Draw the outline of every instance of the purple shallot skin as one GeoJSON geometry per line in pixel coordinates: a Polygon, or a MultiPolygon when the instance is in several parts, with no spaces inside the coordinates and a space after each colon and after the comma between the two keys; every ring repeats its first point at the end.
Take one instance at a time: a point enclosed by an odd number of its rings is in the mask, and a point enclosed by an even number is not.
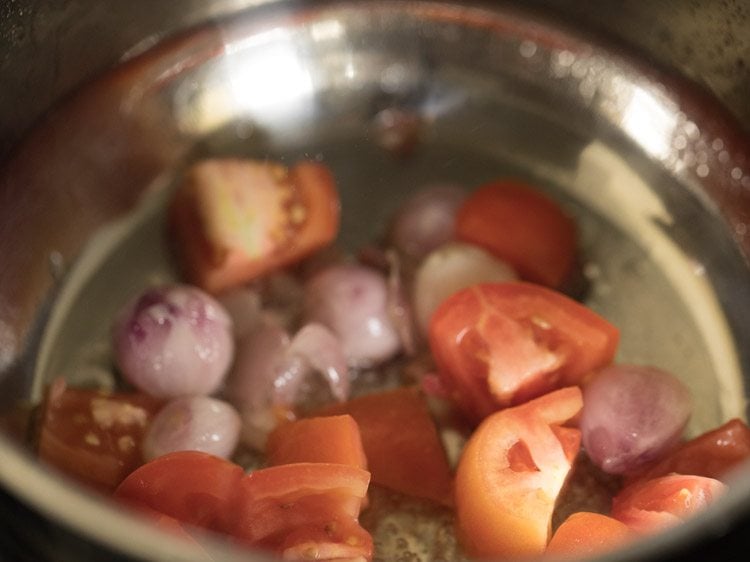
{"type": "Polygon", "coordinates": [[[170,401],[159,411],[152,421],[144,436],[142,450],[144,460],[149,461],[168,453],[183,450],[193,450],[200,451],[224,458],[230,458],[234,452],[239,440],[241,424],[240,415],[229,403],[209,396],[192,396],[176,398],[170,401]]]}
{"type": "Polygon", "coordinates": [[[401,349],[401,340],[389,310],[389,292],[386,277],[377,270],[357,264],[344,263],[327,267],[309,279],[305,287],[304,307],[306,321],[325,325],[340,341],[349,365],[356,367],[370,367],[384,362],[395,356],[401,349]]]}
{"type": "Polygon", "coordinates": [[[189,395],[205,395],[214,393],[220,386],[233,358],[234,344],[231,319],[220,303],[200,289],[186,285],[166,285],[148,289],[123,307],[112,330],[116,364],[124,378],[136,388],[155,397],[166,398],[189,395]]]}
{"type": "Polygon", "coordinates": [[[657,458],[680,440],[692,411],[691,393],[686,385],[671,373],[652,366],[628,365],[614,365],[604,369],[584,389],[584,405],[581,416],[582,444],[591,460],[605,472],[613,474],[626,474],[657,458]]]}

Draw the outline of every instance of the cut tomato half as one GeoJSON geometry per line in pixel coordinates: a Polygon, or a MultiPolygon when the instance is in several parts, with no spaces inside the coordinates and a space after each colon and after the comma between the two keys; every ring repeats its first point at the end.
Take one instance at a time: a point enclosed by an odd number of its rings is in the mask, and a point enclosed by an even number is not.
{"type": "Polygon", "coordinates": [[[456,502],[457,528],[460,541],[469,555],[477,558],[498,559],[540,555],[545,551],[550,536],[551,520],[557,498],[568,478],[572,464],[580,448],[580,430],[560,426],[577,415],[582,407],[582,396],[579,387],[567,387],[553,392],[519,406],[499,411],[484,420],[470,438],[459,460],[456,477],[456,502]]]}
{"type": "Polygon", "coordinates": [[[429,343],[440,375],[452,399],[459,405],[470,420],[477,422],[499,408],[519,404],[557,388],[579,384],[585,377],[613,360],[619,340],[618,329],[588,308],[558,292],[541,286],[522,282],[475,285],[455,293],[440,306],[431,319],[429,334],[429,343]]]}
{"type": "Polygon", "coordinates": [[[340,205],[333,177],[326,166],[313,162],[300,162],[290,170],[278,163],[226,158],[199,162],[189,169],[170,207],[171,232],[185,273],[191,281],[209,292],[216,293],[227,290],[284,266],[294,263],[331,242],[338,233],[340,205]]]}

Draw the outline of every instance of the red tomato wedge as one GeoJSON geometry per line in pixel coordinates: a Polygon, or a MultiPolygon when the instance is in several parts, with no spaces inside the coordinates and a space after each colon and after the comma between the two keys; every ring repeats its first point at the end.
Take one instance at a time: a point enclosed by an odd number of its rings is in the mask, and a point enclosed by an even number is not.
{"type": "Polygon", "coordinates": [[[115,491],[114,497],[132,502],[139,502],[154,510],[163,513],[184,523],[216,531],[223,531],[225,526],[224,519],[229,511],[230,503],[236,494],[244,474],[241,467],[229,461],[206,453],[195,451],[179,451],[159,457],[137,469],[126,478],[115,491]]]}
{"type": "Polygon", "coordinates": [[[560,293],[535,284],[521,283],[479,284],[460,291],[448,298],[435,312],[430,323],[429,342],[439,373],[450,396],[461,408],[470,420],[477,422],[499,408],[519,404],[557,388],[579,384],[590,373],[610,363],[614,358],[619,340],[619,332],[617,328],[591,310],[560,293]]]}
{"type": "Polygon", "coordinates": [[[342,464],[348,464],[363,469],[367,469],[367,462],[358,425],[350,415],[337,415],[308,418],[281,424],[270,434],[266,444],[266,463],[271,466],[301,462],[316,462],[342,464]]]}
{"type": "Polygon", "coordinates": [[[216,293],[226,290],[299,260],[330,243],[339,232],[340,204],[333,177],[326,166],[312,162],[300,162],[289,170],[280,164],[264,161],[229,159],[204,160],[190,168],[172,203],[170,210],[171,231],[185,272],[191,281],[209,292],[216,293]]]}
{"type": "Polygon", "coordinates": [[[722,480],[741,464],[750,458],[750,428],[741,419],[732,419],[721,426],[685,442],[645,469],[629,476],[628,482],[652,479],[672,473],[701,476],[722,480]]]}
{"type": "Polygon", "coordinates": [[[613,498],[611,516],[626,524],[634,531],[644,534],[658,532],[681,522],[704,509],[726,490],[726,486],[718,480],[699,476],[673,474],[629,485],[613,498]]]}
{"type": "Polygon", "coordinates": [[[455,225],[456,237],[460,240],[478,245],[513,266],[523,279],[552,287],[559,287],[571,273],[576,259],[577,232],[574,221],[566,215],[558,204],[547,196],[527,185],[517,181],[508,180],[490,183],[479,188],[468,197],[458,211],[455,225]]]}
{"type": "Polygon", "coordinates": [[[591,512],[577,512],[569,516],[557,529],[553,535],[546,549],[547,554],[575,556],[577,558],[588,557],[618,548],[632,539],[633,533],[627,525],[609,516],[591,512]]]}
{"type": "Polygon", "coordinates": [[[129,393],[110,394],[93,390],[67,389],[63,379],[58,379],[50,385],[42,405],[38,438],[38,455],[41,461],[58,469],[82,483],[109,494],[130,472],[142,464],[141,443],[143,435],[155,413],[160,409],[162,402],[143,394],[129,393]]]}
{"type": "Polygon", "coordinates": [[[297,463],[277,466],[251,472],[240,483],[230,510],[227,532],[250,545],[276,552],[286,559],[336,559],[369,560],[372,556],[372,537],[357,522],[362,503],[367,493],[370,476],[368,472],[350,465],[323,463],[297,463]]]}
{"type": "Polygon", "coordinates": [[[366,458],[373,482],[410,496],[431,500],[444,505],[452,505],[453,478],[447,457],[423,393],[415,387],[406,387],[357,397],[347,402],[328,406],[317,414],[322,415],[350,414],[359,426],[366,458]]]}
{"type": "Polygon", "coordinates": [[[473,433],[461,455],[456,474],[456,508],[458,537],[469,556],[478,558],[501,559],[542,554],[547,546],[556,499],[567,480],[572,464],[580,449],[580,430],[559,426],[578,414],[582,407],[582,396],[579,387],[567,387],[553,392],[519,406],[502,410],[486,418],[473,433]]]}

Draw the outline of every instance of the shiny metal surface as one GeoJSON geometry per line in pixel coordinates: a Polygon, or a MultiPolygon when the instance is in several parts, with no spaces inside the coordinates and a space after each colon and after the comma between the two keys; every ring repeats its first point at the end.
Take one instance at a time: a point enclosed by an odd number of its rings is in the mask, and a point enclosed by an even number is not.
{"type": "MultiPolygon", "coordinates": [[[[0,401],[5,409],[16,399],[33,396],[45,379],[59,372],[80,372],[80,345],[105,331],[107,319],[126,290],[153,273],[171,274],[158,233],[158,199],[184,164],[199,155],[228,152],[292,160],[301,156],[326,160],[339,180],[344,208],[342,242],[352,247],[374,236],[381,223],[410,190],[429,180],[454,180],[470,187],[499,174],[528,178],[558,196],[580,220],[587,275],[593,286],[586,301],[623,329],[622,359],[657,363],[682,373],[700,399],[690,431],[707,429],[732,416],[745,416],[750,354],[743,342],[750,331],[750,273],[746,264],[750,251],[750,146],[741,126],[705,92],[632,56],[627,50],[515,6],[491,3],[385,2],[268,3],[216,2],[213,15],[247,9],[239,18],[214,19],[160,44],[148,40],[122,64],[65,101],[24,140],[0,174],[0,401]],[[384,147],[382,117],[386,111],[399,111],[420,124],[414,155],[404,159],[384,147]]],[[[1,434],[0,483],[43,514],[130,557],[187,560],[196,554],[161,539],[92,498],[62,484],[1,434]]],[[[624,555],[621,559],[672,553],[721,534],[750,508],[750,477],[737,481],[737,491],[705,516],[624,555]]],[[[186,2],[174,28],[206,20],[197,3],[186,2]]]]}
{"type": "MultiPolygon", "coordinates": [[[[0,114],[0,157],[4,154],[51,104],[83,82],[128,56],[174,33],[201,22],[228,15],[268,0],[159,0],[132,0],[128,2],[85,0],[59,2],[48,0],[8,0],[0,6],[0,114]]],[[[662,0],[658,2],[643,2],[639,0],[526,0],[522,2],[495,0],[496,5],[520,5],[547,18],[597,32],[607,41],[619,41],[642,50],[643,58],[680,72],[711,92],[750,130],[750,104],[746,94],[750,89],[750,38],[746,31],[750,25],[750,9],[744,0],[662,0]]]]}

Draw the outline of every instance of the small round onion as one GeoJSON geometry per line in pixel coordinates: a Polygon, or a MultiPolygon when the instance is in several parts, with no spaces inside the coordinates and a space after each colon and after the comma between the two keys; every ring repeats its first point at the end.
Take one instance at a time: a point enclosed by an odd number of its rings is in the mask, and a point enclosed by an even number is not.
{"type": "Polygon", "coordinates": [[[430,253],[419,266],[415,275],[413,289],[413,302],[417,326],[423,335],[427,334],[430,318],[439,305],[448,297],[459,290],[481,282],[504,282],[517,280],[518,276],[512,267],[479,247],[461,242],[449,242],[430,253]]]}
{"type": "Polygon", "coordinates": [[[143,458],[148,461],[171,452],[185,450],[201,451],[225,458],[231,457],[238,443],[241,425],[240,416],[230,404],[212,397],[202,396],[176,398],[170,401],[155,416],[144,436],[142,446],[143,458]]]}
{"type": "Polygon", "coordinates": [[[389,240],[398,251],[416,260],[420,260],[431,251],[453,238],[456,213],[466,196],[466,192],[458,186],[448,185],[435,185],[420,189],[396,212],[389,234],[389,240]]]}
{"type": "Polygon", "coordinates": [[[328,327],[340,341],[349,364],[355,366],[372,366],[395,356],[400,349],[400,337],[390,318],[388,285],[385,276],[374,269],[357,264],[339,264],[327,268],[314,275],[305,286],[305,315],[308,322],[316,322],[328,327]]]}
{"type": "Polygon", "coordinates": [[[606,368],[584,388],[584,404],[580,423],[583,445],[590,459],[606,473],[623,474],[638,468],[646,463],[655,459],[679,441],[691,413],[691,398],[689,390],[675,375],[654,367],[629,365],[617,365],[606,368]]]}
{"type": "Polygon", "coordinates": [[[239,345],[236,361],[226,383],[226,397],[236,405],[242,418],[242,441],[256,449],[262,449],[267,435],[304,397],[300,390],[308,378],[316,371],[320,373],[335,399],[342,401],[349,397],[350,382],[345,356],[338,339],[324,326],[313,323],[307,324],[291,338],[283,327],[270,316],[265,316],[260,324],[243,338],[239,345]]]}
{"type": "Polygon", "coordinates": [[[238,344],[235,361],[226,383],[225,393],[229,400],[241,410],[250,409],[263,409],[273,402],[274,386],[276,380],[283,375],[282,369],[291,340],[289,335],[283,327],[270,316],[264,316],[259,324],[244,337],[238,344]]]}
{"type": "Polygon", "coordinates": [[[185,285],[169,285],[149,289],[126,305],[120,312],[113,328],[113,340],[116,363],[124,378],[137,388],[152,396],[166,398],[188,395],[212,394],[220,386],[233,358],[234,344],[231,319],[219,302],[198,288],[185,285]]]}

